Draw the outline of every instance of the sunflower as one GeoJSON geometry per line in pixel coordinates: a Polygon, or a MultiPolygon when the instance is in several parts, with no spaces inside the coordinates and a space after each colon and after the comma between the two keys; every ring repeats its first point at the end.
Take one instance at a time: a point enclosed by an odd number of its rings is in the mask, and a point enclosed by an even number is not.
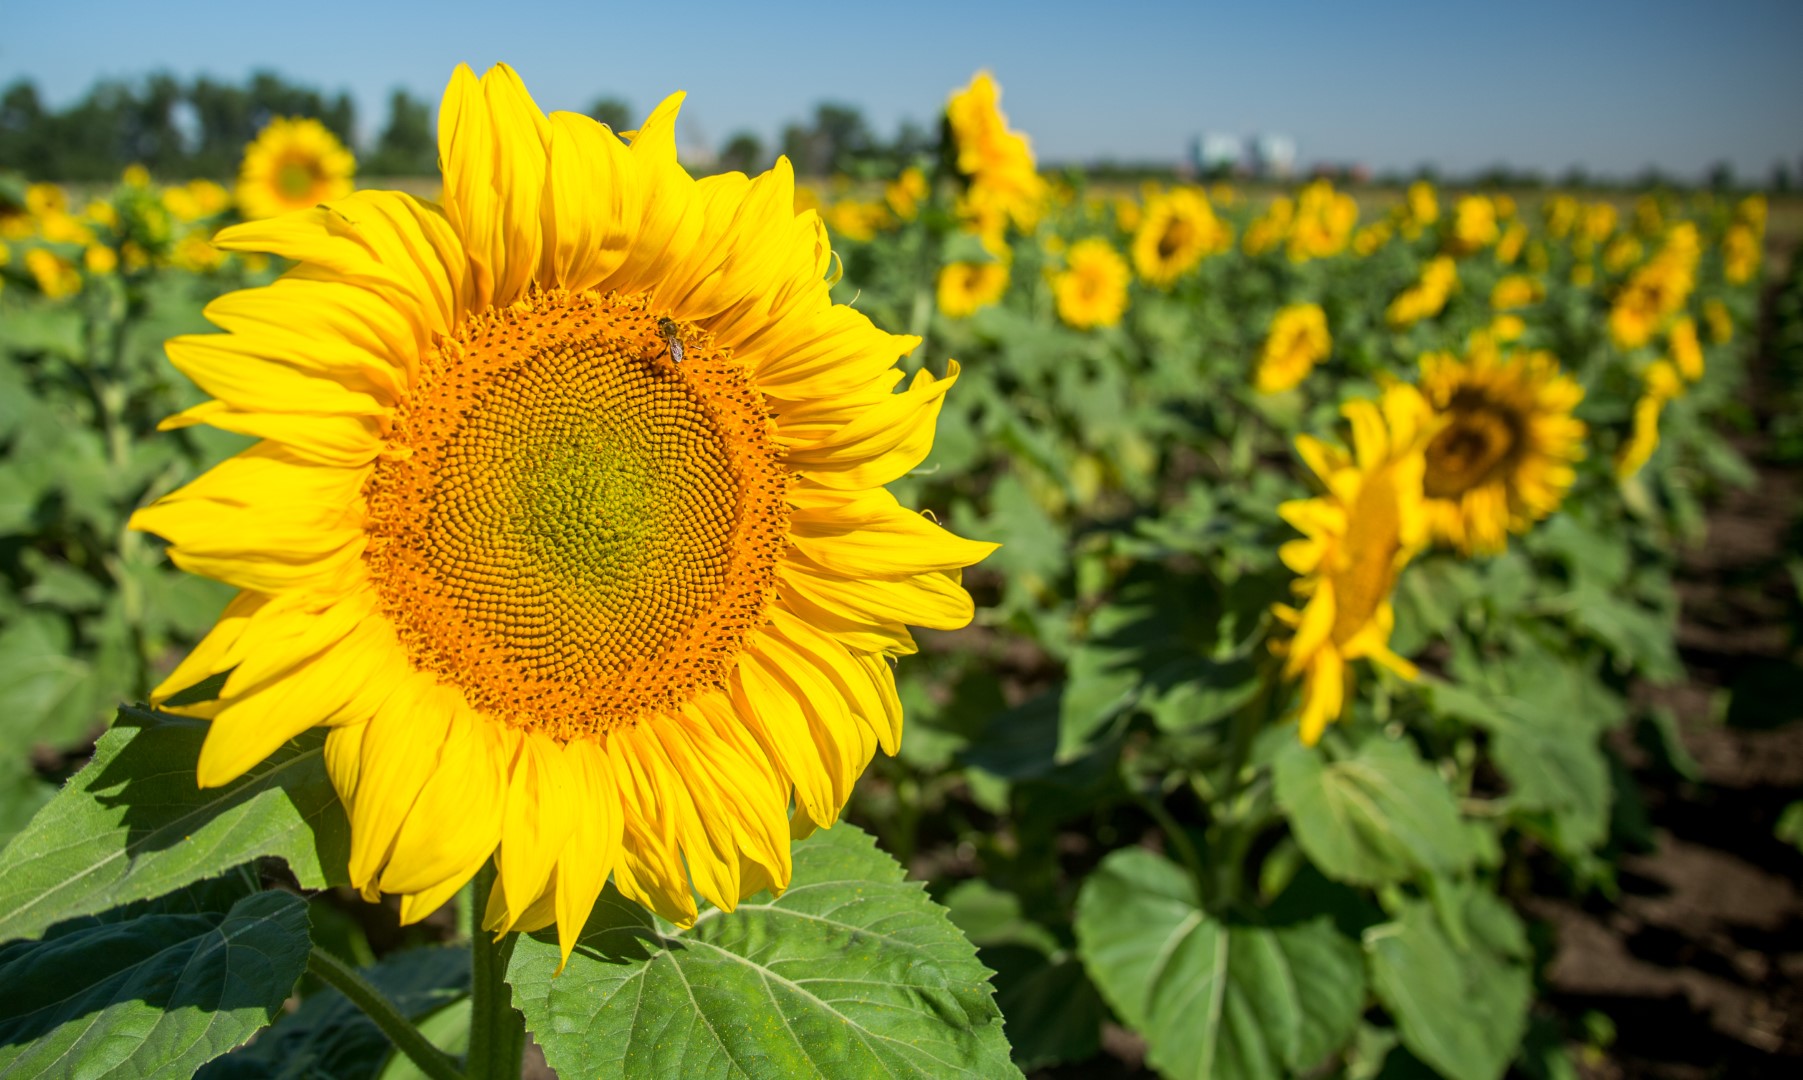
{"type": "Polygon", "coordinates": [[[959,539],[883,490],[927,455],[942,397],[958,377],[921,373],[898,395],[896,363],[918,340],[887,334],[827,295],[831,250],[817,214],[796,214],[788,162],[752,180],[733,172],[695,181],[677,163],[673,130],[681,95],[665,100],[627,144],[585,115],[540,112],[514,71],[499,65],[481,79],[459,66],[440,106],[444,207],[393,192],[360,192],[313,209],[224,230],[221,248],[272,253],[297,265],[274,285],[227,294],[206,311],[226,333],[172,339],[171,360],[215,398],[167,422],[210,425],[263,441],[134,516],[133,527],[165,536],[176,564],[241,589],[217,625],[159,689],[155,701],[224,673],[219,699],[181,709],[212,720],[197,769],[202,786],[226,784],[307,727],[327,726],[326,764],[351,819],[350,881],[368,897],[397,892],[405,921],[421,919],[495,856],[499,871],[484,923],[496,932],[555,924],[566,958],[608,875],[625,894],[679,924],[696,918],[692,889],[721,908],[790,880],[790,838],[833,823],[874,750],[896,751],[902,721],[890,660],[915,650],[905,624],[962,627],[973,613],[959,574],[995,546],[959,539]]]}
{"type": "Polygon", "coordinates": [[[1317,363],[1325,359],[1331,351],[1331,341],[1323,309],[1313,303],[1298,303],[1281,308],[1273,318],[1254,376],[1255,388],[1262,393],[1275,393],[1290,389],[1300,384],[1317,363]]]}
{"type": "Polygon", "coordinates": [[[343,198],[353,191],[354,157],[330,130],[315,119],[278,117],[270,121],[246,149],[237,186],[237,199],[244,218],[262,219],[343,198]]]}
{"type": "Polygon", "coordinates": [[[1301,680],[1300,737],[1309,746],[1318,741],[1327,724],[1341,714],[1346,694],[1347,662],[1364,657],[1412,680],[1417,669],[1387,647],[1395,616],[1389,599],[1398,573],[1422,546],[1427,526],[1421,503],[1424,446],[1434,433],[1435,417],[1418,390],[1405,384],[1391,384],[1378,403],[1359,399],[1343,407],[1353,433],[1353,452],[1299,435],[1297,451],[1326,488],[1320,497],[1283,503],[1279,514],[1305,537],[1285,543],[1279,551],[1284,564],[1300,576],[1292,587],[1304,606],[1275,605],[1274,614],[1295,633],[1287,640],[1275,642],[1272,649],[1285,658],[1284,677],[1301,680]]]}
{"type": "Polygon", "coordinates": [[[1447,239],[1448,245],[1455,252],[1469,254],[1496,243],[1499,237],[1496,204],[1484,195],[1469,195],[1460,198],[1455,205],[1451,230],[1447,239]]]}
{"type": "Polygon", "coordinates": [[[1701,379],[1705,370],[1705,359],[1696,322],[1691,316],[1683,316],[1674,321],[1667,334],[1667,344],[1670,358],[1685,381],[1693,383],[1701,379]]]}
{"type": "Polygon", "coordinates": [[[1052,276],[1052,285],[1060,319],[1079,330],[1118,325],[1127,304],[1131,274],[1126,261],[1106,240],[1089,238],[1073,244],[1066,255],[1067,269],[1052,276]]]}
{"type": "Polygon", "coordinates": [[[1459,281],[1456,265],[1451,257],[1442,255],[1431,259],[1424,265],[1418,282],[1406,288],[1396,296],[1386,310],[1386,320],[1393,329],[1404,329],[1423,319],[1439,315],[1459,281]]]}
{"type": "Polygon", "coordinates": [[[1683,380],[1675,365],[1668,360],[1658,360],[1649,365],[1643,374],[1643,392],[1635,404],[1629,438],[1618,447],[1613,464],[1618,481],[1625,483],[1637,475],[1659,446],[1659,423],[1666,404],[1684,393],[1683,380]]]}
{"type": "Polygon", "coordinates": [[[1045,183],[1038,173],[1028,137],[1007,127],[1007,118],[999,109],[1000,89],[990,72],[979,71],[968,86],[951,94],[944,112],[958,171],[969,180],[961,206],[980,234],[998,233],[1010,218],[1019,228],[1030,228],[1037,220],[1045,194],[1045,183]]]}
{"type": "Polygon", "coordinates": [[[1160,287],[1167,287],[1199,264],[1205,256],[1224,247],[1228,236],[1202,191],[1191,188],[1179,188],[1150,199],[1134,233],[1131,250],[1135,270],[1143,280],[1160,287]]]}
{"type": "Polygon", "coordinates": [[[1543,351],[1501,351],[1480,340],[1465,361],[1444,352],[1422,357],[1420,389],[1445,423],[1427,447],[1424,489],[1428,518],[1434,536],[1468,554],[1497,554],[1506,548],[1508,532],[1520,533],[1555,510],[1575,479],[1573,463],[1581,458],[1585,425],[1570,415],[1583,396],[1582,387],[1561,372],[1555,358],[1543,351]]]}
{"type": "Polygon", "coordinates": [[[956,319],[966,318],[983,308],[999,303],[1006,292],[1010,281],[1009,263],[1002,258],[987,262],[953,262],[943,267],[938,275],[936,292],[938,308],[946,317],[956,319]]]}

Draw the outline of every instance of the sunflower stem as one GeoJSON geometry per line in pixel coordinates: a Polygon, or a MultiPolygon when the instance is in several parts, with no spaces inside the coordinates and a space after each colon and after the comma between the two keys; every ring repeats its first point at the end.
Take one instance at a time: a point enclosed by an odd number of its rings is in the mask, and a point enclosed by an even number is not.
{"type": "Polygon", "coordinates": [[[310,950],[307,966],[309,972],[341,993],[370,1018],[404,1056],[408,1058],[422,1073],[434,1080],[464,1080],[453,1059],[435,1046],[385,997],[354,969],[335,956],[316,946],[310,950]]]}
{"type": "Polygon", "coordinates": [[[517,935],[511,932],[498,937],[481,928],[488,898],[495,885],[496,871],[491,860],[477,874],[473,896],[471,947],[472,961],[471,1021],[468,1057],[468,1080],[518,1080],[522,1070],[525,1032],[523,1015],[512,1006],[510,985],[505,978],[517,935]]]}
{"type": "Polygon", "coordinates": [[[1218,789],[1214,823],[1210,830],[1209,847],[1213,879],[1208,898],[1215,912],[1224,913],[1236,903],[1246,876],[1245,858],[1253,839],[1256,826],[1240,803],[1252,747],[1258,731],[1269,722],[1276,695],[1276,666],[1267,664],[1262,674],[1258,694],[1232,718],[1225,767],[1218,789]]]}

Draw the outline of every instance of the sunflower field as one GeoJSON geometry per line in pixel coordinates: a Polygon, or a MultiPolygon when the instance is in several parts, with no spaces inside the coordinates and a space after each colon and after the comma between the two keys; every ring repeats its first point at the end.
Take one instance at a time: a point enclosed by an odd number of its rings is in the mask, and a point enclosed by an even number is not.
{"type": "MultiPolygon", "coordinates": [[[[1640,776],[1650,768],[1701,783],[1667,693],[1682,683],[1680,564],[1708,538],[1711,508],[1760,484],[1747,441],[1764,414],[1795,462],[1803,375],[1803,284],[1793,275],[1766,306],[1768,201],[1758,193],[1340,189],[1331,182],[1104,184],[1041,170],[986,73],[948,95],[936,152],[879,175],[693,177],[675,159],[675,96],[630,133],[539,107],[508,68],[455,74],[441,109],[437,199],[356,188],[352,154],[315,119],[277,118],[247,150],[237,182],[161,182],[142,167],[85,190],[0,178],[0,718],[14,751],[0,761],[0,1075],[26,1077],[1027,1076],[1568,1078],[1606,1058],[1615,1020],[1558,996],[1548,898],[1606,911],[1654,840],[1640,776]]],[[[1774,729],[1797,710],[1783,677],[1723,707],[1774,729]]],[[[1779,654],[1795,659],[1803,565],[1789,558],[1779,654]]],[[[1762,827],[1784,860],[1803,855],[1803,801],[1762,827]]]]}

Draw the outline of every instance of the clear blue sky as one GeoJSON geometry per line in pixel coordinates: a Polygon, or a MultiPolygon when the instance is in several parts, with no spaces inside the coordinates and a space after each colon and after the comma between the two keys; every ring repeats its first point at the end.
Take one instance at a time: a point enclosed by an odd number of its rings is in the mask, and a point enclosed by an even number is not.
{"type": "Polygon", "coordinates": [[[1651,164],[1684,176],[1726,159],[1744,176],[1764,178],[1775,161],[1803,161],[1803,1],[1752,0],[1424,5],[1370,0],[1353,4],[1092,2],[986,3],[978,0],[788,5],[641,0],[636,3],[303,2],[282,4],[123,0],[9,1],[0,23],[0,84],[29,76],[53,104],[66,105],[102,76],[136,77],[154,70],[237,79],[260,67],[356,98],[365,134],[381,126],[388,90],[401,85],[435,102],[454,64],[512,63],[544,108],[582,109],[603,93],[626,98],[641,115],[671,89],[689,90],[686,139],[717,143],[745,128],[767,140],[824,98],[856,103],[886,136],[904,116],[931,123],[946,94],[982,66],[995,71],[1013,124],[1031,135],[1042,160],[1174,160],[1200,131],[1287,133],[1298,141],[1302,160],[1360,161],[1382,171],[1431,163],[1452,174],[1501,163],[1558,173],[1578,164],[1598,175],[1633,175],[1651,164]]]}

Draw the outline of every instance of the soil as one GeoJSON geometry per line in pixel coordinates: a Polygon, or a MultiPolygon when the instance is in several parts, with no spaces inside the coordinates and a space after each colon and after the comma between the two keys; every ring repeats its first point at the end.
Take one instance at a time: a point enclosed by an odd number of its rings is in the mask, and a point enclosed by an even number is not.
{"type": "Polygon", "coordinates": [[[1682,685],[1642,689],[1637,698],[1674,714],[1679,740],[1696,765],[1687,778],[1660,755],[1624,736],[1615,746],[1637,779],[1652,829],[1651,850],[1623,858],[1615,902],[1538,898],[1523,906],[1553,927],[1557,948],[1546,970],[1547,1005],[1569,1021],[1592,1013],[1607,1017],[1615,1033],[1573,1047],[1582,1075],[1599,1080],[1803,1076],[1803,851],[1773,835],[1781,814],[1803,791],[1803,648],[1799,648],[1798,590],[1783,565],[1797,554],[1803,477],[1796,464],[1774,460],[1765,437],[1771,410],[1795,401],[1796,387],[1779,387],[1769,357],[1753,373],[1752,399],[1765,411],[1736,447],[1759,473],[1753,488],[1727,493],[1710,511],[1705,542],[1683,553],[1677,582],[1682,603],[1677,643],[1688,674],[1682,685]]]}

